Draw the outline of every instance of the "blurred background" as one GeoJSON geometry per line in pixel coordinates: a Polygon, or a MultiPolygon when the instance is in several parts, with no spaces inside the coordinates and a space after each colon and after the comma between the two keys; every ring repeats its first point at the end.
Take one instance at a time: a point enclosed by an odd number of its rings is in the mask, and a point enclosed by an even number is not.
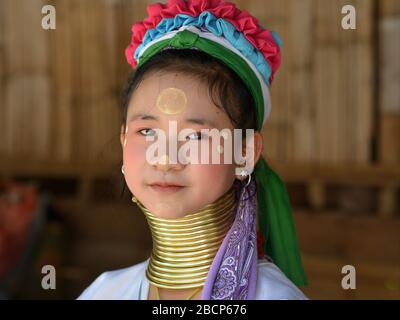
{"type": "MultiPolygon", "coordinates": [[[[0,299],[74,299],[102,272],[132,265],[147,258],[151,249],[151,237],[143,215],[131,201],[121,173],[121,162],[119,98],[123,85],[131,70],[125,59],[124,51],[131,38],[131,23],[145,19],[148,0],[0,0],[0,299]],[[42,290],[42,267],[48,264],[55,266],[57,274],[57,290],[42,290]],[[56,30],[43,30],[41,7],[48,4],[56,8],[56,30]]],[[[277,32],[283,41],[281,66],[272,85],[272,114],[263,131],[265,157],[286,182],[289,191],[304,263],[310,285],[300,288],[312,299],[400,299],[400,0],[235,0],[235,4],[258,18],[261,25],[277,32]],[[349,4],[356,8],[356,29],[344,30],[341,25],[343,6],[349,4]],[[356,290],[344,290],[341,285],[344,265],[353,265],[356,271],[356,290]]]]}

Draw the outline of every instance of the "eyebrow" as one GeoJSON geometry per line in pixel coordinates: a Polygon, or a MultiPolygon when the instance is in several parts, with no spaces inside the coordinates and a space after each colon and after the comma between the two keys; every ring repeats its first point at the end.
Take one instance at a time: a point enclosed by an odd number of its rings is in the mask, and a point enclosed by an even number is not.
{"type": "MultiPolygon", "coordinates": [[[[212,121],[208,119],[202,118],[188,118],[184,120],[186,121],[184,122],[191,123],[201,125],[208,125],[212,127],[216,127],[215,122],[212,121]]],[[[131,122],[137,120],[152,120],[159,121],[159,119],[158,117],[146,114],[144,114],[138,113],[140,114],[136,114],[130,117],[129,122],[131,122]]]]}

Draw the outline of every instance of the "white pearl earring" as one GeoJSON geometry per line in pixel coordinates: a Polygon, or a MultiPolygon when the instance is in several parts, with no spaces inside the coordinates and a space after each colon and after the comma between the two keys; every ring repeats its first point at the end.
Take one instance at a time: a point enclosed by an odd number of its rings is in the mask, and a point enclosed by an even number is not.
{"type": "Polygon", "coordinates": [[[250,184],[251,180],[251,174],[248,173],[247,170],[242,170],[240,174],[240,175],[244,177],[248,175],[248,180],[245,186],[248,186],[250,184]]]}

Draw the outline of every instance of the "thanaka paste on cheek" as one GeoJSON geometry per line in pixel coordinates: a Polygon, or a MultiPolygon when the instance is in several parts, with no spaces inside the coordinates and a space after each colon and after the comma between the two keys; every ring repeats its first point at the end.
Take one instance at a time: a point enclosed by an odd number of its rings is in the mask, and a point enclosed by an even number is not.
{"type": "Polygon", "coordinates": [[[180,89],[170,87],[172,88],[167,88],[161,91],[157,98],[156,104],[160,111],[166,114],[178,114],[182,112],[186,109],[187,104],[187,100],[186,95],[184,91],[180,89]]]}

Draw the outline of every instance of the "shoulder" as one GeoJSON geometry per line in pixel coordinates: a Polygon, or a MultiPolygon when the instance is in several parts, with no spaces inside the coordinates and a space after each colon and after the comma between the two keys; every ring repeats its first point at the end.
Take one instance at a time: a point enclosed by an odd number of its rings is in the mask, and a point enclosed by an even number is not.
{"type": "Polygon", "coordinates": [[[309,300],[298,287],[286,277],[286,276],[274,263],[263,259],[259,259],[257,265],[257,274],[256,297],[257,300],[309,300]]]}
{"type": "Polygon", "coordinates": [[[82,293],[77,299],[80,300],[100,300],[104,299],[108,300],[117,299],[139,299],[142,287],[145,283],[144,279],[147,265],[149,259],[127,268],[104,272],[93,281],[82,293]]]}

